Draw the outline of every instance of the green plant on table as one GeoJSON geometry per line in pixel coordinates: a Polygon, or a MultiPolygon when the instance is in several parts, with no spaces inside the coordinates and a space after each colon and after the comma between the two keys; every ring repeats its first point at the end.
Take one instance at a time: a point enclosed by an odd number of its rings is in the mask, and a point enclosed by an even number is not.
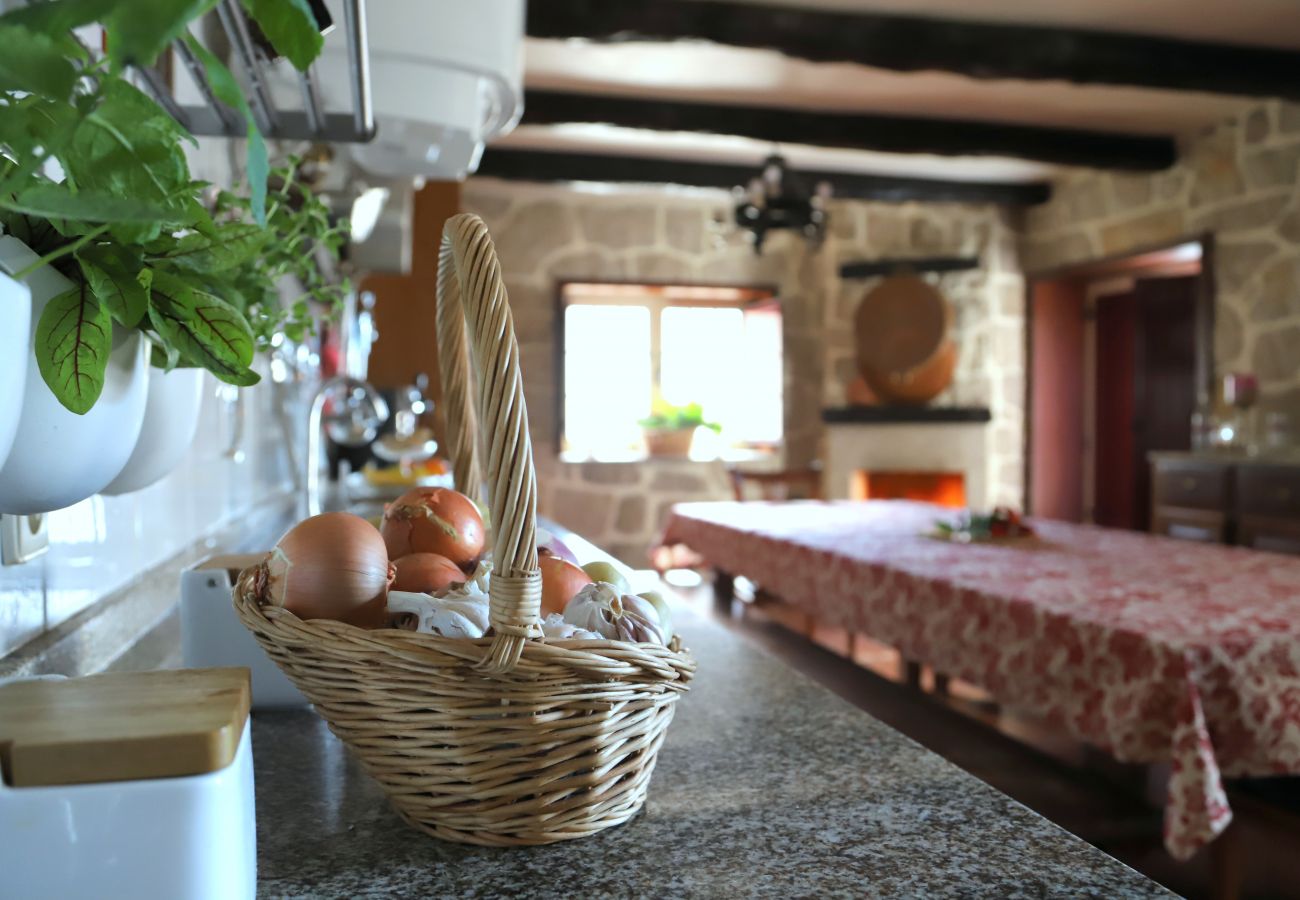
{"type": "Polygon", "coordinates": [[[659,431],[674,431],[704,427],[719,433],[721,429],[720,423],[705,421],[701,404],[691,403],[679,406],[668,403],[660,398],[655,398],[652,405],[652,414],[638,422],[644,429],[659,431]]]}
{"type": "MultiPolygon", "coordinates": [[[[45,0],[0,15],[0,226],[38,254],[39,260],[14,276],[20,280],[47,264],[71,280],[74,287],[48,302],[37,324],[33,349],[44,381],[67,409],[81,414],[93,407],[103,389],[113,324],[142,330],[154,346],[153,363],[163,369],[197,365],[232,385],[253,385],[260,377],[250,368],[256,351],[272,344],[279,334],[300,340],[311,326],[309,300],[337,308],[346,286],[328,282],[313,259],[316,248],[337,256],[346,226],[331,223],[325,204],[293,180],[293,166],[271,171],[266,147],[236,80],[221,62],[190,35],[187,25],[213,8],[217,0],[45,0]],[[177,38],[183,39],[203,65],[215,96],[243,116],[247,133],[247,193],[218,192],[212,204],[202,203],[211,186],[191,178],[183,146],[195,138],[127,78],[130,65],[150,65],[177,38]],[[70,29],[97,22],[103,25],[107,52],[99,58],[75,39],[70,29]],[[297,276],[304,292],[292,307],[282,308],[274,282],[287,273],[297,276]]],[[[306,0],[242,0],[245,8],[278,51],[302,69],[319,53],[323,41],[306,0]]]]}

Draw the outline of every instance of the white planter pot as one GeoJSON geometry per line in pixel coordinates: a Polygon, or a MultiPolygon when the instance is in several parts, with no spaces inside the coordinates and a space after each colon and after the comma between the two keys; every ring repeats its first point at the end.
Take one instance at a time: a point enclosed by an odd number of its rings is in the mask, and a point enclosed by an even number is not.
{"type": "Polygon", "coordinates": [[[184,458],[196,435],[201,411],[204,369],[186,368],[164,373],[156,368],[150,372],[144,418],[137,441],[129,459],[122,470],[101,493],[115,495],[139,490],[154,483],[172,471],[184,458]]]}
{"type": "Polygon", "coordinates": [[[13,279],[0,268],[0,467],[4,464],[17,430],[27,373],[28,337],[30,330],[31,302],[30,292],[26,285],[13,279]]]}
{"type": "MultiPolygon", "coordinates": [[[[31,274],[25,281],[31,292],[31,317],[22,354],[27,367],[17,431],[11,450],[0,469],[0,513],[31,514],[64,508],[101,491],[121,472],[136,444],[143,418],[148,385],[148,344],[139,332],[115,327],[103,391],[94,408],[80,417],[64,408],[42,380],[32,349],[37,321],[48,301],[71,288],[72,282],[48,265],[31,274]]],[[[12,236],[0,237],[0,264],[9,271],[17,271],[38,259],[32,251],[12,236]]]]}

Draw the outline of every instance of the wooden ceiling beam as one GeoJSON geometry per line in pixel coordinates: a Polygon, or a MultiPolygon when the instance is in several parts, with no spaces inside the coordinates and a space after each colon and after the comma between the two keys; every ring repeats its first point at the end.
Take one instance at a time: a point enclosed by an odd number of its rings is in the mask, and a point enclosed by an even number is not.
{"type": "Polygon", "coordinates": [[[1073,83],[1128,86],[1300,100],[1300,52],[1104,31],[966,21],[692,0],[654,0],[650,2],[612,2],[608,0],[541,0],[528,4],[526,31],[531,38],[580,38],[600,42],[704,40],[730,46],[774,50],[791,57],[817,62],[848,62],[901,72],[942,71],[983,79],[1062,80],[1073,83]]]}
{"type": "Polygon", "coordinates": [[[833,112],[819,112],[717,103],[700,103],[527,89],[522,124],[594,123],[667,132],[689,132],[739,136],[764,141],[896,153],[923,153],[950,156],[1002,156],[1073,166],[1150,171],[1168,168],[1176,159],[1175,142],[1170,138],[970,121],[833,112]]]}
{"type": "MultiPolygon", "coordinates": [[[[487,147],[476,175],[539,182],[594,182],[667,184],[726,189],[747,184],[759,171],[761,159],[750,165],[704,162],[634,156],[547,151],[517,148],[487,147]]],[[[793,168],[794,173],[811,185],[824,180],[831,184],[834,198],[899,202],[914,201],[990,203],[1020,206],[1042,203],[1050,197],[1050,186],[1038,183],[974,182],[939,180],[793,168]]]]}

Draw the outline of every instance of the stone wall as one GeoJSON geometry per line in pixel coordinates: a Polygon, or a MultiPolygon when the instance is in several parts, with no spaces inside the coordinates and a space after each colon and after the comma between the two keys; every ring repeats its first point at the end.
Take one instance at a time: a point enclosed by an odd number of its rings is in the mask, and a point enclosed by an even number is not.
{"type": "Polygon", "coordinates": [[[991,404],[996,419],[989,431],[990,482],[999,501],[1020,502],[1023,290],[1016,268],[1014,234],[997,207],[835,202],[831,210],[833,229],[824,248],[814,252],[790,234],[771,235],[762,256],[755,256],[743,236],[715,229],[713,219],[729,215],[729,199],[720,192],[662,191],[591,193],[560,187],[513,184],[474,178],[463,187],[462,207],[483,217],[492,231],[502,263],[519,338],[539,482],[540,510],[634,564],[642,564],[672,502],[729,498],[730,491],[722,464],[656,460],[632,464],[560,462],[556,450],[556,283],[562,280],[633,280],[774,286],[782,299],[785,351],[785,458],[780,464],[799,467],[821,456],[821,408],[843,402],[843,387],[851,374],[851,316],[867,282],[841,282],[837,275],[839,263],[885,256],[949,253],[978,253],[986,263],[981,270],[943,277],[940,288],[954,303],[961,352],[957,382],[942,402],[991,404]]]}
{"type": "Polygon", "coordinates": [[[1267,101],[1189,141],[1181,150],[1179,163],[1167,171],[1148,175],[1078,173],[1057,184],[1052,201],[1028,212],[1020,251],[1026,272],[1105,257],[1209,233],[1214,237],[1213,263],[1216,291],[1214,360],[1216,372],[1253,371],[1260,377],[1262,406],[1300,411],[1300,196],[1297,191],[1300,156],[1300,106],[1267,101]]]}

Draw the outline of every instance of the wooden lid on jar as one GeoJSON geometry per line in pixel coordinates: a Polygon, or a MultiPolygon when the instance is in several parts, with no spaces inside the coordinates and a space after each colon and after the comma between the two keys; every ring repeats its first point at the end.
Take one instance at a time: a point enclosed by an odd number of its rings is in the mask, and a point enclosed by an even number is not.
{"type": "Polygon", "coordinates": [[[233,762],[247,721],[251,700],[250,676],[247,668],[214,668],[103,674],[67,680],[13,682],[0,687],[0,771],[6,784],[16,787],[79,784],[197,775],[221,770],[233,762]]]}

